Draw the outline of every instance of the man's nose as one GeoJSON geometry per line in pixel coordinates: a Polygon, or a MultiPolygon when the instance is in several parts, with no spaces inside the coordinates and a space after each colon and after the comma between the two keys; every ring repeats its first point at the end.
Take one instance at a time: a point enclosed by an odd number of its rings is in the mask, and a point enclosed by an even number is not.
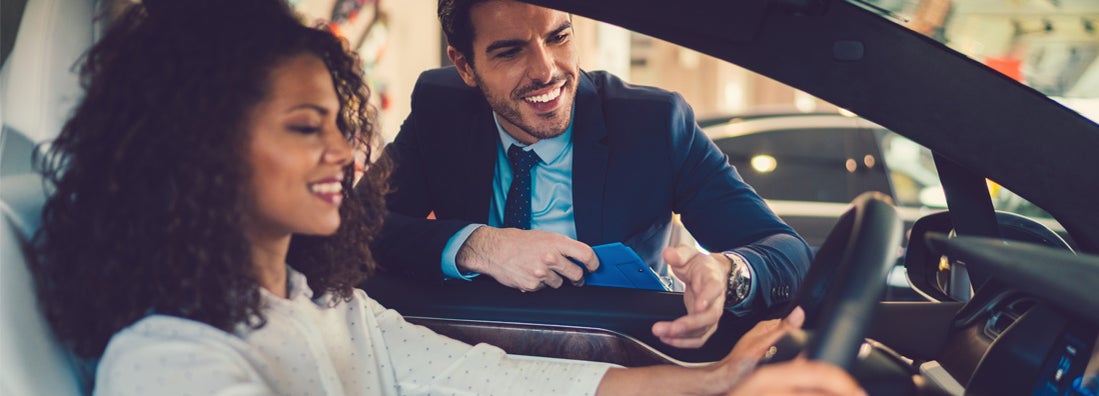
{"type": "Polygon", "coordinates": [[[556,64],[554,54],[544,45],[537,45],[533,51],[529,61],[528,72],[528,77],[534,82],[538,84],[545,84],[551,82],[556,72],[556,64]]]}

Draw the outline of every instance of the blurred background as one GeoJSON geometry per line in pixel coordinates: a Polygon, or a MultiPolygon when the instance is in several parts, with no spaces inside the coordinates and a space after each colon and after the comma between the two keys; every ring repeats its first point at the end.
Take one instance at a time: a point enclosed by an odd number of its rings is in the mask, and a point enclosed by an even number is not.
{"type": "MultiPolygon", "coordinates": [[[[882,15],[945,44],[1094,118],[1099,118],[1099,62],[1094,62],[1099,54],[1099,0],[871,0],[863,3],[882,15]]],[[[574,21],[582,68],[589,70],[608,70],[635,84],[652,85],[682,93],[701,119],[713,116],[800,112],[836,112],[835,107],[797,90],[714,58],[639,34],[583,18],[574,21]]],[[[308,22],[324,24],[347,40],[362,56],[377,97],[382,132],[391,139],[409,110],[408,97],[419,72],[446,64],[445,43],[435,15],[436,2],[432,0],[290,0],[308,22]]]]}
{"type": "MultiPolygon", "coordinates": [[[[776,213],[797,230],[814,248],[822,243],[851,200],[865,191],[879,191],[893,198],[908,228],[916,218],[945,208],[946,202],[930,152],[916,143],[813,96],[731,64],[676,45],[596,21],[574,17],[575,35],[582,70],[607,70],[634,84],[656,86],[681,93],[694,108],[699,123],[748,183],[755,187],[776,213]]],[[[1025,84],[1089,118],[1099,121],[1099,0],[867,0],[854,3],[943,44],[1015,80],[1025,84]]],[[[445,55],[446,43],[436,18],[436,0],[290,0],[309,23],[325,25],[346,39],[362,56],[376,99],[383,139],[392,140],[409,111],[409,97],[417,76],[424,70],[450,64],[445,55]]],[[[988,179],[988,191],[997,210],[1028,216],[1072,242],[1062,226],[1044,211],[988,179]]],[[[908,284],[903,266],[897,265],[888,278],[885,300],[919,300],[908,284]]],[[[674,228],[669,244],[692,243],[693,239],[683,227],[674,228]]]]}

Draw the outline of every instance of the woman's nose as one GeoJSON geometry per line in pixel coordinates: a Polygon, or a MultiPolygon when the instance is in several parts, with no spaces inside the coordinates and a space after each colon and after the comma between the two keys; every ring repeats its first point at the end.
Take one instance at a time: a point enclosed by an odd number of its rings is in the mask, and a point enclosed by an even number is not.
{"type": "Polygon", "coordinates": [[[353,159],[353,149],[347,138],[334,127],[332,132],[328,133],[325,151],[322,160],[326,163],[336,164],[342,166],[349,164],[353,159]]]}

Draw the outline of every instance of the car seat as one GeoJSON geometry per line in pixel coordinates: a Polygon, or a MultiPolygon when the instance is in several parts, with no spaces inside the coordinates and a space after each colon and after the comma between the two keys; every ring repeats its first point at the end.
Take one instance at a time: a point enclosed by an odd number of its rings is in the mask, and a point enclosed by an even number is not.
{"type": "Polygon", "coordinates": [[[88,392],[89,376],[81,374],[84,366],[71,357],[56,340],[39,309],[23,248],[37,229],[44,200],[42,177],[33,170],[30,160],[37,144],[57,135],[81,93],[77,75],[73,71],[73,65],[93,41],[93,1],[31,0],[26,3],[12,51],[0,70],[0,121],[2,128],[0,139],[0,245],[0,395],[78,395],[88,392]]]}

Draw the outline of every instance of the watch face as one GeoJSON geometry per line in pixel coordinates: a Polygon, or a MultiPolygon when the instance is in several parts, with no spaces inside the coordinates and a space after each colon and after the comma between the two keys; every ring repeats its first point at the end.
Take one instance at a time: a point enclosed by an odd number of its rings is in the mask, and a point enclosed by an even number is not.
{"type": "Polygon", "coordinates": [[[742,277],[738,279],[735,292],[736,297],[738,301],[743,300],[748,296],[750,285],[748,279],[742,277]]]}
{"type": "Polygon", "coordinates": [[[733,257],[728,258],[733,262],[731,270],[729,274],[727,295],[726,300],[726,305],[731,306],[735,305],[747,298],[750,292],[751,284],[750,273],[745,264],[733,257]]]}

